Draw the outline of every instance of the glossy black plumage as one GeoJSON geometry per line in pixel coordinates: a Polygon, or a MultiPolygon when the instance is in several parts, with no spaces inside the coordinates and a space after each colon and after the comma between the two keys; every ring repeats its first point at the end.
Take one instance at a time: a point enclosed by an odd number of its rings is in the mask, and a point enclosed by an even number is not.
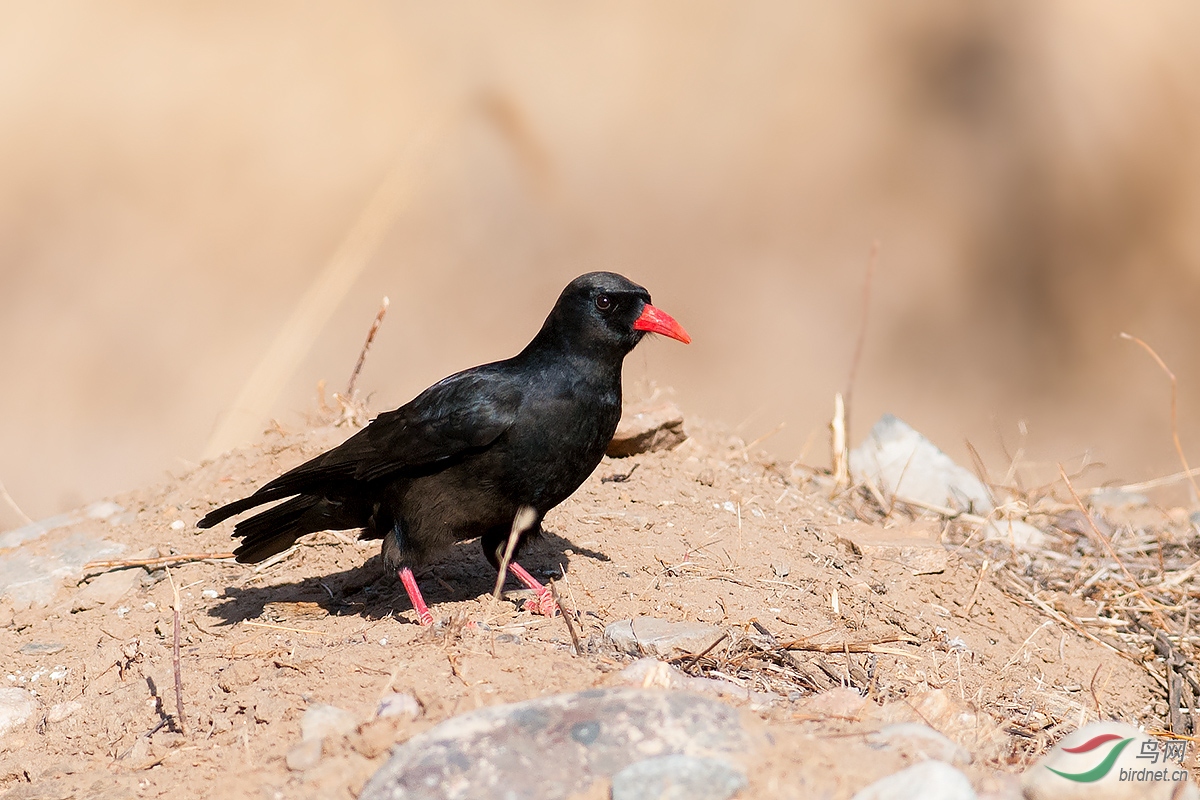
{"type": "Polygon", "coordinates": [[[233,534],[244,539],[235,552],[238,562],[258,562],[291,546],[300,536],[320,530],[362,528],[362,538],[383,538],[383,560],[394,570],[418,566],[457,540],[479,537],[487,559],[495,566],[519,507],[527,505],[536,511],[535,532],[544,514],[568,497],[599,464],[621,415],[621,371],[623,359],[650,329],[688,342],[679,325],[651,305],[647,290],[614,273],[597,272],[579,277],[566,287],[536,337],[515,357],[466,370],[436,383],[401,408],[382,414],[344,443],[269,482],[252,495],[212,511],[198,523],[204,529],[257,506],[279,500],[285,501],[238,523],[233,534]]]}

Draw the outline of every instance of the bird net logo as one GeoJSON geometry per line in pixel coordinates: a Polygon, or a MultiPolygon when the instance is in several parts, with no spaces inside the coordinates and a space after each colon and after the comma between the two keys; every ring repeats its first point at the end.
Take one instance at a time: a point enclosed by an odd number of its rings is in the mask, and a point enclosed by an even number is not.
{"type": "Polygon", "coordinates": [[[1111,733],[1097,736],[1080,745],[1070,748],[1063,748],[1062,752],[1072,754],[1082,767],[1086,763],[1095,765],[1076,773],[1047,767],[1052,772],[1069,780],[1080,783],[1091,783],[1099,781],[1113,773],[1117,781],[1130,782],[1189,781],[1189,772],[1181,768],[1186,755],[1187,739],[1144,739],[1140,743],[1137,759],[1142,766],[1119,767],[1115,774],[1113,770],[1119,757],[1128,746],[1136,741],[1135,737],[1124,737],[1111,733]],[[1094,758],[1102,755],[1101,760],[1097,763],[1094,758]]]}

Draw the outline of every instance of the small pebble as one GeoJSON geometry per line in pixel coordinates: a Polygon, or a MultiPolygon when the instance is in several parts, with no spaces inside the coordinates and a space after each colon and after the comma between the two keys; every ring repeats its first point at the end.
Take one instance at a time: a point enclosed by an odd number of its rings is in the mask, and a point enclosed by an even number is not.
{"type": "Polygon", "coordinates": [[[181,520],[177,519],[170,524],[170,528],[173,530],[182,530],[186,527],[185,523],[181,520]]]}

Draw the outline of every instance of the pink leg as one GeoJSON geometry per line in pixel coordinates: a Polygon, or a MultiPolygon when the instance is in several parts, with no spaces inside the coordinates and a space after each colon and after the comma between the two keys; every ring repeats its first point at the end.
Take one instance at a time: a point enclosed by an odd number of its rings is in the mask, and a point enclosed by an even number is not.
{"type": "Polygon", "coordinates": [[[509,563],[508,570],[525,586],[538,594],[536,599],[526,601],[525,609],[533,613],[539,613],[552,618],[557,610],[557,605],[550,590],[538,581],[526,570],[514,561],[509,563]]]}
{"type": "Polygon", "coordinates": [[[431,626],[434,620],[430,611],[422,596],[412,570],[407,567],[400,569],[398,575],[404,587],[412,605],[418,615],[420,626],[431,626]]]}

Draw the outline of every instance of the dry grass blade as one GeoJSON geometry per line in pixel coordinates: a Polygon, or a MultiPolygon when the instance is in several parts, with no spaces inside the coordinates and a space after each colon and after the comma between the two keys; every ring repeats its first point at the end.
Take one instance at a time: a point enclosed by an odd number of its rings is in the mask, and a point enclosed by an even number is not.
{"type": "Polygon", "coordinates": [[[436,136],[448,123],[451,115],[438,116],[415,137],[367,203],[335,252],[318,273],[296,305],[225,414],[204,450],[204,458],[212,458],[254,434],[273,403],[343,299],[357,281],[370,258],[412,198],[420,164],[436,136]]]}
{"type": "Polygon", "coordinates": [[[1153,348],[1141,339],[1135,336],[1122,332],[1119,337],[1135,342],[1146,350],[1168,377],[1171,385],[1170,418],[1173,442],[1183,468],[1183,472],[1187,475],[1193,490],[1193,500],[1200,499],[1200,490],[1184,453],[1178,433],[1177,415],[1178,395],[1176,377],[1153,348]]]}
{"type": "Polygon", "coordinates": [[[556,584],[554,580],[550,578],[549,587],[554,600],[563,618],[572,641],[574,655],[578,656],[582,654],[580,642],[570,617],[559,596],[556,584]]]}
{"type": "Polygon", "coordinates": [[[835,406],[834,415],[830,423],[831,439],[831,452],[832,470],[834,478],[834,495],[843,491],[849,486],[849,457],[846,432],[846,417],[844,403],[841,393],[835,393],[835,406]]]}
{"type": "Polygon", "coordinates": [[[505,549],[499,564],[497,578],[492,595],[494,600],[499,600],[508,567],[521,535],[534,525],[537,517],[536,510],[529,506],[521,506],[515,516],[505,549]]]}
{"type": "Polygon", "coordinates": [[[25,514],[8,492],[2,482],[0,482],[0,499],[4,500],[6,505],[11,508],[20,519],[24,525],[28,525],[34,522],[29,516],[25,514]]]}

